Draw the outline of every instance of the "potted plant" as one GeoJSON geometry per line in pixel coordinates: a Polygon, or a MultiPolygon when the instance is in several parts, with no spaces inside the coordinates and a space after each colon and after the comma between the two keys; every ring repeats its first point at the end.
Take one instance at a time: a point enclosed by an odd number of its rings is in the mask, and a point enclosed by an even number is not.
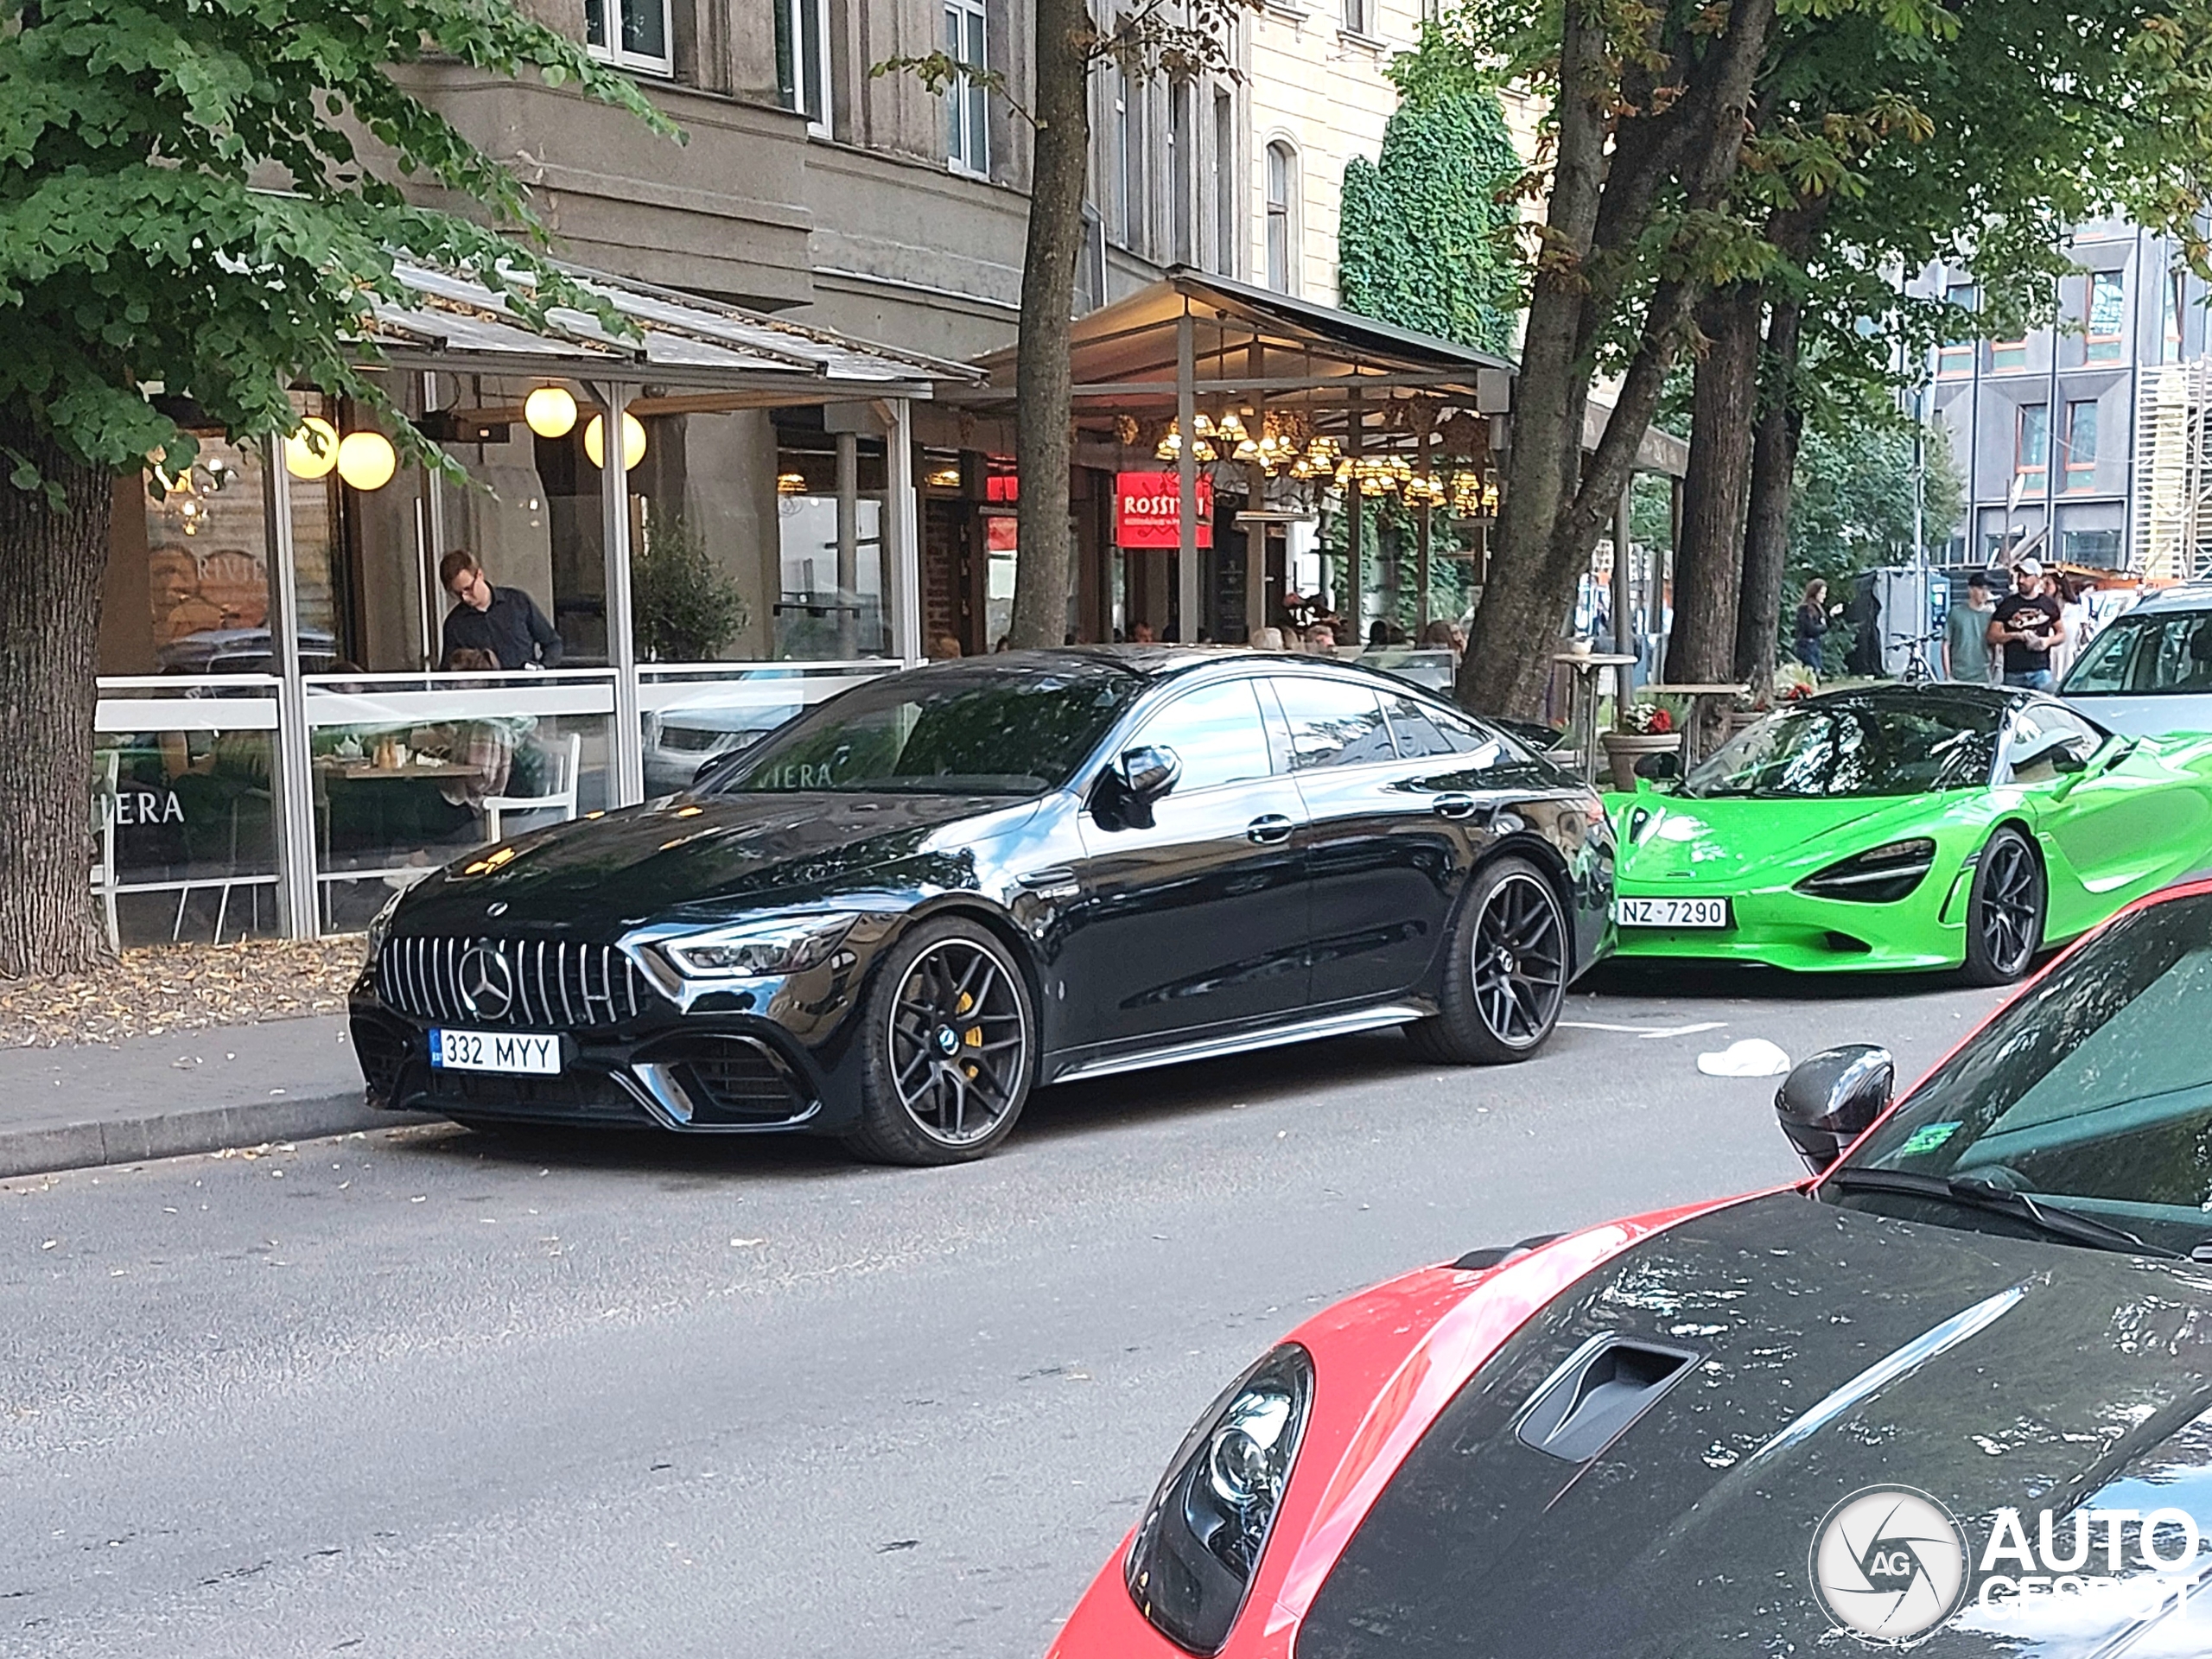
{"type": "Polygon", "coordinates": [[[651,521],[632,559],[632,600],[636,639],[647,660],[690,663],[713,660],[745,627],[749,611],[738,587],[711,556],[700,539],[679,518],[671,517],[651,521]]]}
{"type": "Polygon", "coordinates": [[[1619,712],[1617,727],[1600,734],[1617,790],[1631,791],[1637,786],[1636,765],[1646,756],[1678,749],[1681,736],[1672,709],[1651,700],[1625,703],[1619,712]]]}

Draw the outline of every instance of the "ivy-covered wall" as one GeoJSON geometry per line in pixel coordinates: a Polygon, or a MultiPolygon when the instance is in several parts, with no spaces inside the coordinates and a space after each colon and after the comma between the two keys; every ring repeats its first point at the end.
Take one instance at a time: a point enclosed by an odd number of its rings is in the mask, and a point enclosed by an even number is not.
{"type": "Polygon", "coordinates": [[[1425,25],[1419,48],[1398,56],[1388,72],[1402,99],[1387,126],[1378,162],[1356,157],[1344,169],[1339,233],[1339,296],[1346,310],[1501,353],[1510,350],[1520,295],[1510,239],[1517,213],[1512,202],[1499,200],[1522,172],[1498,96],[1472,51],[1432,25],[1425,25]]]}

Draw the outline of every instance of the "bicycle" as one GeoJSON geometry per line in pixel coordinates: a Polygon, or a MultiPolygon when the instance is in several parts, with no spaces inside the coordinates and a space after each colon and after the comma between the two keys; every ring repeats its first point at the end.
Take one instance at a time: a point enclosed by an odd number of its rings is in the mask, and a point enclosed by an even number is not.
{"type": "Polygon", "coordinates": [[[1902,646],[1907,650],[1906,661],[1897,677],[1901,684],[1917,686],[1934,683],[1941,678],[1928,656],[1928,649],[1942,639],[1944,631],[1939,627],[1923,634],[1894,633],[1890,636],[1889,643],[1892,649],[1902,646]]]}

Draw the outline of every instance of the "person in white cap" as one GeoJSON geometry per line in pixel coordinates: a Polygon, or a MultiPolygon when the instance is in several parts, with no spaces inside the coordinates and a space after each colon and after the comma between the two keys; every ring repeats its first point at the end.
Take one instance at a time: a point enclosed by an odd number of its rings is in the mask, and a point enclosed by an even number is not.
{"type": "Polygon", "coordinates": [[[2050,653],[2066,638],[2066,626],[2060,602],[2040,590],[2044,569],[2038,560],[2023,557],[2013,567],[2014,591],[1994,606],[1986,635],[1990,645],[2002,647],[2002,679],[2005,685],[2049,690],[2054,687],[2050,653]]]}

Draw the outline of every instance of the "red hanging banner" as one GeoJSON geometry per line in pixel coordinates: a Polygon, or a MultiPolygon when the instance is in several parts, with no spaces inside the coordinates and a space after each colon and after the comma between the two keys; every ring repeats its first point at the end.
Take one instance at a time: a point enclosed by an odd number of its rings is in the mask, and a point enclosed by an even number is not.
{"type": "MultiPolygon", "coordinates": [[[[1177,549],[1180,545],[1179,475],[1174,470],[1117,473],[1116,489],[1116,543],[1123,549],[1177,549]]],[[[1211,549],[1213,491],[1211,480],[1202,474],[1198,477],[1196,545],[1201,549],[1211,549]]]]}

